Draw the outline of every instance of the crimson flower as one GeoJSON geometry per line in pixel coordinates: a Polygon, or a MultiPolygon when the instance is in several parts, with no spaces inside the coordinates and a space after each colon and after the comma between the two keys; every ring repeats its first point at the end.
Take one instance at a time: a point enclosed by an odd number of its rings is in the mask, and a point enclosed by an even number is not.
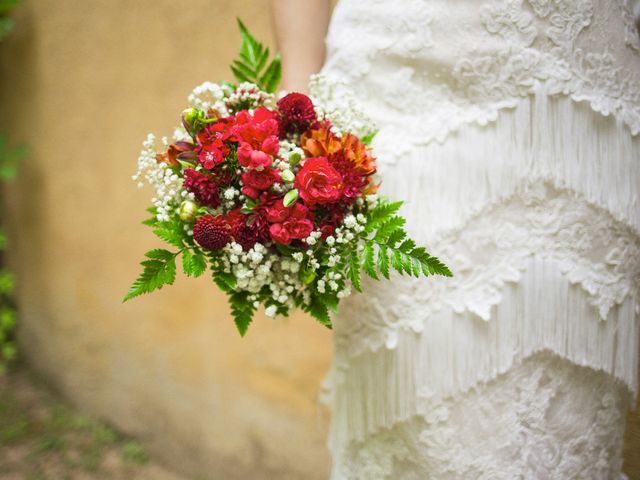
{"type": "Polygon", "coordinates": [[[227,117],[207,126],[197,134],[197,138],[199,146],[197,150],[199,162],[207,169],[211,169],[223,162],[230,150],[227,142],[234,141],[233,131],[234,117],[227,117]]]}
{"type": "Polygon", "coordinates": [[[312,101],[309,97],[301,93],[290,93],[278,101],[277,106],[280,113],[279,132],[280,138],[284,138],[288,133],[302,133],[317,122],[317,118],[312,101]]]}
{"type": "Polygon", "coordinates": [[[218,186],[213,176],[197,171],[191,168],[184,169],[184,186],[187,191],[193,194],[200,205],[210,207],[214,209],[220,207],[220,199],[218,186]]]}
{"type": "Polygon", "coordinates": [[[254,199],[259,196],[260,192],[268,189],[277,182],[280,181],[280,175],[277,170],[269,167],[259,170],[250,170],[242,174],[242,181],[244,185],[242,189],[242,192],[249,197],[254,199]]]}
{"type": "Polygon", "coordinates": [[[313,215],[308,208],[301,204],[297,203],[290,207],[285,207],[281,199],[267,210],[267,220],[272,223],[269,228],[269,232],[274,242],[289,246],[292,240],[307,238],[314,228],[313,221],[313,215]]]}
{"type": "Polygon", "coordinates": [[[252,169],[270,166],[272,162],[272,157],[277,155],[279,151],[278,132],[278,123],[276,119],[276,114],[264,107],[259,107],[252,116],[248,111],[244,110],[240,112],[236,115],[236,125],[233,130],[240,145],[237,152],[238,160],[243,167],[252,169]]]}
{"type": "Polygon", "coordinates": [[[340,199],[343,192],[343,184],[342,177],[339,172],[335,169],[325,157],[307,158],[302,167],[296,176],[294,184],[305,204],[311,207],[317,204],[326,204],[333,203],[340,199]]]}
{"type": "Polygon", "coordinates": [[[193,229],[194,240],[204,248],[210,250],[217,250],[221,249],[229,243],[231,239],[231,229],[224,217],[220,216],[215,217],[211,215],[205,215],[198,218],[193,229]]]}

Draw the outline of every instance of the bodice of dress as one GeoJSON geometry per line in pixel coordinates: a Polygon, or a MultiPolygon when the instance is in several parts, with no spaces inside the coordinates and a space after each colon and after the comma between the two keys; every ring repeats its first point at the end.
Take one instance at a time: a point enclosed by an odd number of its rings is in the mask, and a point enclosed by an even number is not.
{"type": "MultiPolygon", "coordinates": [[[[327,81],[316,84],[311,93],[326,105],[348,102],[373,120],[379,129],[373,143],[382,180],[381,193],[406,201],[402,209],[411,235],[450,265],[454,278],[411,279],[395,277],[389,282],[364,282],[364,292],[345,299],[334,323],[336,348],[327,387],[334,410],[331,441],[335,478],[431,478],[418,474],[435,465],[424,450],[425,437],[435,430],[454,432],[455,443],[473,432],[461,405],[471,408],[482,399],[474,391],[510,396],[509,384],[550,366],[541,351],[562,362],[566,376],[548,380],[549,398],[563,398],[562,381],[588,371],[595,386],[605,378],[616,399],[612,409],[623,413],[621,392],[637,393],[640,340],[640,47],[637,3],[632,0],[339,0],[327,37],[328,57],[322,72],[327,81]],[[428,420],[439,402],[458,409],[460,417],[450,416],[442,425],[428,420]],[[383,468],[386,460],[390,473],[364,477],[340,469],[383,468]],[[400,455],[375,454],[379,438],[398,445],[400,455]],[[376,457],[360,464],[359,455],[376,457]]],[[[545,389],[539,385],[539,397],[532,394],[526,406],[541,430],[562,428],[562,418],[536,410],[538,400],[544,403],[545,389]]],[[[563,476],[563,467],[555,467],[538,476],[504,478],[615,478],[614,474],[563,476]]],[[[609,455],[575,446],[580,469],[592,466],[588,455],[609,455]]],[[[598,416],[604,397],[592,397],[584,415],[598,416]]],[[[492,443],[485,454],[498,462],[511,456],[492,443]]],[[[433,478],[477,478],[472,469],[467,474],[434,474],[433,478]]],[[[616,469],[620,449],[599,467],[616,469]]],[[[555,461],[556,455],[571,458],[570,452],[549,451],[545,461],[555,461]]],[[[505,417],[516,415],[517,403],[503,409],[505,417]]],[[[503,438],[497,418],[493,438],[503,438]]],[[[436,436],[430,448],[438,448],[445,438],[436,436]]],[[[609,441],[615,443],[619,433],[610,431],[609,441]]]]}
{"type": "Polygon", "coordinates": [[[367,111],[385,127],[380,144],[405,142],[410,145],[443,139],[452,132],[469,123],[485,124],[495,119],[500,109],[516,106],[520,99],[542,88],[548,93],[568,95],[575,101],[586,102],[596,111],[604,115],[613,114],[626,124],[634,136],[640,131],[640,44],[632,0],[458,0],[404,0],[393,2],[382,0],[341,0],[336,7],[327,41],[328,58],[324,71],[338,75],[352,85],[357,85],[358,95],[367,99],[367,111]]]}

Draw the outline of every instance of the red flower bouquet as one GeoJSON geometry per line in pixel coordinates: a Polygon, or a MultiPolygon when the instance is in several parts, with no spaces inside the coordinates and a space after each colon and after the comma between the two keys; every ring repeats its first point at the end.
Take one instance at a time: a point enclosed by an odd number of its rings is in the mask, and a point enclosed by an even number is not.
{"type": "Polygon", "coordinates": [[[239,85],[204,83],[190,97],[191,107],[182,113],[182,126],[177,129],[172,143],[165,139],[159,153],[152,135],[148,137],[138,161],[139,170],[133,179],[147,181],[155,190],[151,218],[144,222],[173,249],[152,249],[141,264],[145,268],[126,296],[126,300],[174,282],[178,255],[185,275],[200,276],[209,268],[215,283],[228,295],[238,331],[244,336],[256,310],[262,305],[268,315],[288,315],[293,308],[301,308],[330,328],[330,313],[352,289],[361,290],[361,271],[374,278],[389,277],[391,270],[410,275],[451,275],[447,267],[408,237],[404,229],[405,220],[396,214],[402,203],[377,197],[376,161],[368,144],[373,136],[373,128],[361,136],[345,127],[343,113],[341,126],[307,95],[292,92],[276,101],[274,94],[281,74],[278,56],[267,65],[270,53],[240,24],[243,40],[239,58],[231,65],[239,85]]]}

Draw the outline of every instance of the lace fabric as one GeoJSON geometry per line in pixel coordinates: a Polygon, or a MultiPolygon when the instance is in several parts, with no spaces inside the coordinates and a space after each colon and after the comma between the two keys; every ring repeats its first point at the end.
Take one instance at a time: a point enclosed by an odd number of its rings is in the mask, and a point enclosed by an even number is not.
{"type": "Polygon", "coordinates": [[[403,211],[413,236],[452,266],[455,278],[418,280],[396,277],[390,283],[365,282],[365,293],[344,300],[335,323],[335,355],[326,389],[334,410],[330,444],[334,457],[333,479],[619,478],[623,420],[631,393],[637,393],[640,326],[640,58],[637,6],[633,0],[471,0],[456,2],[441,0],[340,0],[327,37],[328,56],[323,73],[339,85],[329,94],[361,100],[357,107],[373,119],[380,129],[374,143],[382,178],[382,193],[406,201],[403,211]]]}
{"type": "Polygon", "coordinates": [[[550,353],[540,353],[519,364],[495,379],[479,386],[465,396],[421,398],[426,414],[413,417],[388,429],[381,429],[364,440],[349,445],[336,465],[333,477],[363,480],[409,480],[429,478],[488,480],[547,479],[622,479],[620,472],[622,465],[621,449],[628,398],[623,394],[624,386],[602,372],[596,373],[585,367],[579,367],[550,353]]]}
{"type": "Polygon", "coordinates": [[[372,117],[384,126],[379,143],[384,146],[390,138],[396,148],[400,144],[423,144],[435,140],[442,141],[452,132],[469,123],[485,124],[496,119],[500,109],[515,107],[520,99],[543,87],[550,94],[569,95],[574,101],[587,101],[594,110],[604,115],[614,115],[626,123],[633,135],[640,133],[640,70],[637,31],[634,35],[633,14],[629,1],[555,0],[507,0],[491,2],[468,1],[460,2],[409,0],[393,3],[383,0],[340,0],[327,38],[328,58],[324,71],[348,81],[368,103],[367,107],[372,117]],[[416,120],[407,123],[407,115],[416,120]]]}

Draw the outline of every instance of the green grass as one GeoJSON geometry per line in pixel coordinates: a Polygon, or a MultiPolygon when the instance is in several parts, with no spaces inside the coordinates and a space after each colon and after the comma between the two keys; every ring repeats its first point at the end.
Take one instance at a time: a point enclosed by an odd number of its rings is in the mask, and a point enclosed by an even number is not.
{"type": "MultiPolygon", "coordinates": [[[[4,388],[4,384],[0,384],[0,450],[7,449],[23,452],[24,478],[30,480],[50,480],[46,473],[46,466],[54,462],[57,469],[63,468],[68,474],[55,474],[55,480],[74,478],[73,472],[95,472],[98,478],[110,478],[110,472],[105,471],[103,460],[107,454],[111,454],[110,469],[117,468],[119,472],[131,472],[149,462],[149,457],[143,446],[139,442],[122,435],[106,423],[76,412],[71,408],[47,394],[22,399],[10,388],[4,388]],[[113,461],[114,456],[120,460],[114,468],[113,461]]],[[[11,466],[4,464],[0,455],[0,474],[11,466]]]]}

